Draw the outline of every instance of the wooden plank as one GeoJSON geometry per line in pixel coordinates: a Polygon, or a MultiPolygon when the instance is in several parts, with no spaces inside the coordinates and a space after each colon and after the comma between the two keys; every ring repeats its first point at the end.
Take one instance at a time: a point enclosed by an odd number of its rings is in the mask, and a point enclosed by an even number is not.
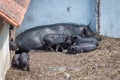
{"type": "Polygon", "coordinates": [[[0,16],[2,17],[11,24],[18,27],[18,25],[19,27],[22,22],[24,18],[24,16],[27,10],[30,3],[30,0],[0,0],[0,16]]]}

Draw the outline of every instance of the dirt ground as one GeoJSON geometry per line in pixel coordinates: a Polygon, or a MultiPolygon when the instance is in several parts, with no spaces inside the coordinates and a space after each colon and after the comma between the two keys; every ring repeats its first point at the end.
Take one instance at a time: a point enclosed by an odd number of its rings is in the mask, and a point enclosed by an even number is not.
{"type": "Polygon", "coordinates": [[[28,72],[29,71],[22,71],[17,69],[11,68],[8,71],[6,76],[6,80],[67,80],[65,76],[69,75],[71,79],[69,80],[120,80],[120,39],[110,38],[106,37],[102,37],[102,41],[101,41],[99,46],[96,50],[89,52],[85,53],[81,53],[73,55],[57,52],[58,53],[54,52],[36,51],[32,51],[28,54],[30,54],[30,69],[32,69],[28,72]]]}

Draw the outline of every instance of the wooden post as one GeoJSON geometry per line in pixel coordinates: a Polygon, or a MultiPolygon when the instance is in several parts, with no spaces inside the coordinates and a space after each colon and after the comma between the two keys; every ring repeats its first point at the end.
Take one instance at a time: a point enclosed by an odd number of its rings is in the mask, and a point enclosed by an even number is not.
{"type": "Polygon", "coordinates": [[[96,30],[99,35],[100,33],[100,0],[96,0],[96,30]]]}
{"type": "MultiPolygon", "coordinates": [[[[16,33],[16,27],[15,27],[11,25],[10,24],[9,31],[9,40],[13,39],[13,41],[15,41],[16,33]]],[[[12,61],[12,58],[15,53],[15,51],[11,50],[10,51],[10,58],[12,61]]]]}

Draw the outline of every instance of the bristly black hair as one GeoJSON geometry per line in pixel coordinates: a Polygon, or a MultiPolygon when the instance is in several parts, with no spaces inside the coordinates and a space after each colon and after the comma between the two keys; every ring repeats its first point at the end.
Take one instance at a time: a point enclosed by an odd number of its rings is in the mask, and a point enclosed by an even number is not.
{"type": "MultiPolygon", "coordinates": [[[[88,27],[89,29],[92,30],[90,29],[90,25],[91,23],[89,23],[88,25],[85,25],[85,24],[77,24],[77,23],[55,23],[56,24],[40,25],[41,26],[34,27],[30,29],[25,31],[25,32],[22,32],[25,33],[29,31],[32,31],[34,29],[34,30],[38,30],[40,27],[41,29],[45,27],[53,27],[53,26],[74,26],[74,27],[80,27],[81,26],[81,27],[88,27]]],[[[22,33],[21,34],[22,34],[22,33]]]]}

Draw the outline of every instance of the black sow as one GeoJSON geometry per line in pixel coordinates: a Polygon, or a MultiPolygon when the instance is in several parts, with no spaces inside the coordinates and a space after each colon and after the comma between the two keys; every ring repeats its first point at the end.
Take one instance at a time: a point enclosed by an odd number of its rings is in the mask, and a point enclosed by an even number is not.
{"type": "Polygon", "coordinates": [[[41,49],[44,44],[43,41],[43,37],[48,34],[64,34],[71,35],[76,34],[80,35],[85,34],[82,36],[92,36],[93,34],[94,33],[90,30],[89,25],[80,25],[69,23],[57,23],[59,24],[54,24],[46,25],[35,27],[31,29],[27,30],[21,34],[16,37],[16,42],[18,45],[20,51],[25,51],[25,52],[30,50],[41,49]],[[87,29],[84,29],[85,28],[87,29]]]}

